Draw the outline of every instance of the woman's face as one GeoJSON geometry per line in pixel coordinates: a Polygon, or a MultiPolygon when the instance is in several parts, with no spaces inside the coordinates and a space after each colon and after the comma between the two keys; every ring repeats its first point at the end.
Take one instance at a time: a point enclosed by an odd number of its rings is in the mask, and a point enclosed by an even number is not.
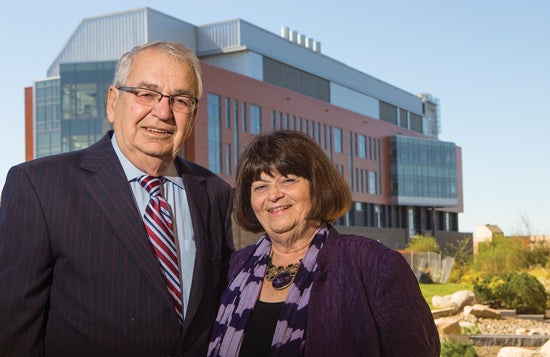
{"type": "Polygon", "coordinates": [[[272,238],[283,240],[293,239],[298,240],[311,229],[312,223],[307,221],[306,218],[311,210],[311,203],[310,184],[308,180],[302,177],[293,175],[283,176],[277,172],[273,172],[273,177],[265,173],[262,173],[259,180],[252,183],[251,188],[251,204],[257,218],[260,223],[266,232],[272,238]]]}

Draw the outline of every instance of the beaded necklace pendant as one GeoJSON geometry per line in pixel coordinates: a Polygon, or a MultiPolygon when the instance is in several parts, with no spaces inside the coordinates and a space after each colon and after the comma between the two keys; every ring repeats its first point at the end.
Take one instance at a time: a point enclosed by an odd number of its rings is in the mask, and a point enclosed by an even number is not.
{"type": "Polygon", "coordinates": [[[266,280],[271,282],[274,289],[278,290],[282,290],[290,286],[294,279],[298,270],[299,266],[301,265],[301,261],[284,266],[275,266],[272,264],[271,255],[267,263],[267,265],[265,276],[266,280]]]}

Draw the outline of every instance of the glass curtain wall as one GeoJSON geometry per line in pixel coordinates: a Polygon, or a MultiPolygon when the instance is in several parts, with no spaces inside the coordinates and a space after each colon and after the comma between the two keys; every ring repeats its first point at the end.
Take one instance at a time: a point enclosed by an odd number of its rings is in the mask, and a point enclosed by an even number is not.
{"type": "Polygon", "coordinates": [[[86,148],[100,139],[112,126],[107,120],[105,107],[108,87],[112,83],[116,62],[111,61],[107,62],[60,64],[60,71],[61,137],[61,143],[62,152],[66,152],[86,148]]]}

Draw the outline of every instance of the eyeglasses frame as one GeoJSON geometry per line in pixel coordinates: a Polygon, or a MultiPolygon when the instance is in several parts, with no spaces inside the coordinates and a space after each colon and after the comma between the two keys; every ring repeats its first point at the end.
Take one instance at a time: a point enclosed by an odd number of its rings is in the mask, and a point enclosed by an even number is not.
{"type": "MultiPolygon", "coordinates": [[[[160,103],[164,97],[168,98],[169,103],[171,108],[173,108],[173,99],[176,97],[185,97],[193,100],[193,109],[187,113],[192,113],[197,107],[199,100],[196,98],[186,94],[182,94],[166,95],[158,91],[149,88],[139,87],[133,87],[121,86],[119,87],[115,87],[119,90],[133,94],[137,97],[136,90],[145,90],[159,94],[160,96],[157,103],[160,103]]],[[[146,104],[138,103],[144,105],[146,104]]],[[[187,112],[183,112],[181,113],[185,113],[187,112]]]]}

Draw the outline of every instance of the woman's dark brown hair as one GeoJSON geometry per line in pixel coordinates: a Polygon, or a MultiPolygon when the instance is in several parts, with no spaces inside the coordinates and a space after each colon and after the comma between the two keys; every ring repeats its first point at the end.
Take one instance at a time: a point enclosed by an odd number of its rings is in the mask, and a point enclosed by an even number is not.
{"type": "Polygon", "coordinates": [[[256,233],[264,231],[253,211],[251,204],[251,184],[259,179],[262,172],[272,176],[277,172],[283,176],[294,175],[305,178],[309,181],[312,201],[312,208],[308,219],[315,221],[332,223],[349,210],[352,202],[350,189],[346,182],[320,146],[308,136],[298,131],[282,130],[256,136],[241,155],[239,161],[237,169],[235,198],[234,205],[234,217],[237,223],[244,229],[256,233]]]}

